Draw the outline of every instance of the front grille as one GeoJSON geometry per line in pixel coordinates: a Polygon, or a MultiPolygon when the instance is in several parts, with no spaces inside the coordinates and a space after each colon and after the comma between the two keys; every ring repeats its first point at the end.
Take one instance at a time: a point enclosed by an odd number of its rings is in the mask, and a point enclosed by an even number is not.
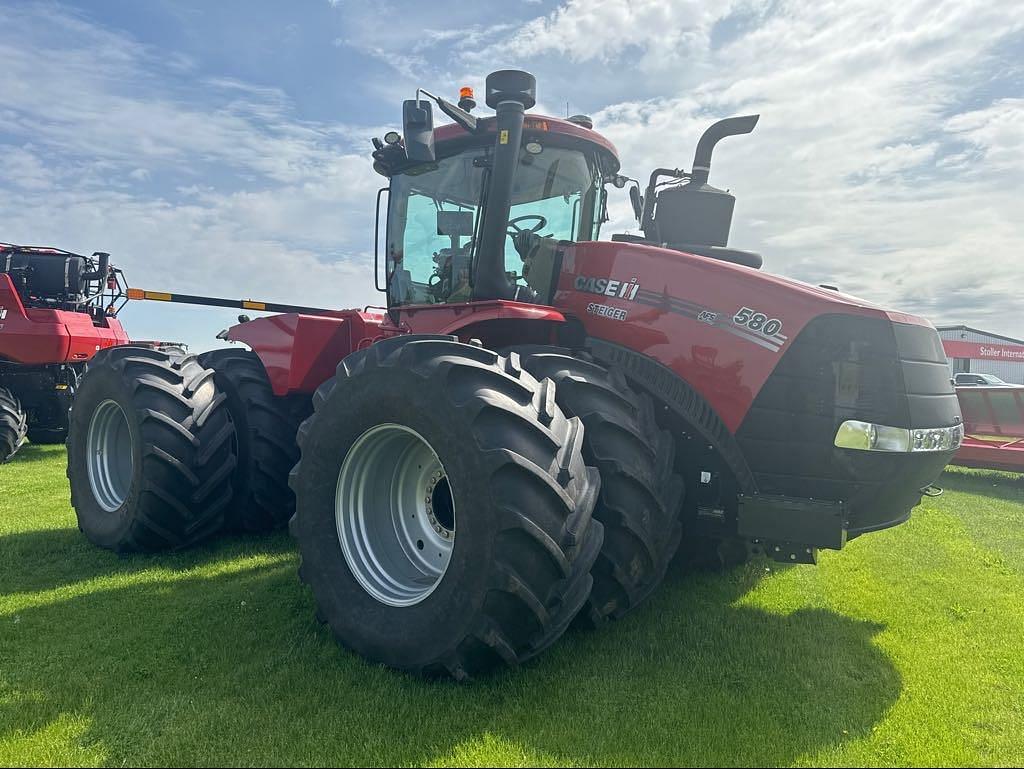
{"type": "Polygon", "coordinates": [[[736,435],[760,493],[847,502],[851,534],[903,521],[920,498],[919,489],[934,480],[952,454],[899,454],[857,451],[835,448],[833,443],[837,428],[844,420],[853,419],[898,427],[936,427],[959,423],[959,411],[939,338],[933,328],[847,315],[828,315],[815,318],[796,338],[756,398],[736,435]]]}

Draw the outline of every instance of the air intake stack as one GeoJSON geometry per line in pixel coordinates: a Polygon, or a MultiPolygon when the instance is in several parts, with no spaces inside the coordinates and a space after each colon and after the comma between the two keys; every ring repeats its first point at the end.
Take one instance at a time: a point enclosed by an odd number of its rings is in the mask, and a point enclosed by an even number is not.
{"type": "Polygon", "coordinates": [[[698,143],[688,183],[658,191],[658,182],[661,177],[680,177],[683,173],[677,169],[658,168],[652,173],[646,193],[641,225],[647,238],[662,244],[727,247],[735,201],[735,196],[708,184],[712,154],[717,143],[725,137],[750,133],[758,121],[758,114],[725,119],[717,122],[705,131],[698,143]]]}
{"type": "Polygon", "coordinates": [[[505,274],[504,258],[506,234],[512,198],[513,183],[517,167],[526,110],[532,108],[536,101],[536,79],[531,73],[515,70],[502,70],[491,73],[486,80],[486,104],[496,111],[496,137],[490,174],[490,186],[480,231],[480,241],[476,253],[473,293],[474,300],[507,299],[512,297],[514,288],[505,274]]]}

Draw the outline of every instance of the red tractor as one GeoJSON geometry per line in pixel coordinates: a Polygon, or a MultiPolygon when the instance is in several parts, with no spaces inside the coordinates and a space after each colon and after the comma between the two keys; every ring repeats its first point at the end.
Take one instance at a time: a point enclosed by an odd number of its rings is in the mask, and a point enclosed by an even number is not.
{"type": "Polygon", "coordinates": [[[0,243],[0,463],[10,459],[27,438],[34,443],[63,443],[67,437],[69,405],[84,365],[97,351],[130,341],[115,316],[124,299],[120,270],[110,267],[108,253],[96,253],[88,257],[60,250],[0,243]]]}
{"type": "Polygon", "coordinates": [[[522,71],[499,71],[487,77],[486,102],[497,114],[476,118],[469,92],[456,104],[422,91],[404,104],[404,130],[375,141],[374,166],[387,180],[387,209],[378,282],[388,301],[382,309],[288,313],[241,322],[220,336],[245,345],[193,357],[125,346],[101,351],[86,368],[71,414],[68,475],[81,528],[95,544],[119,551],[186,547],[227,525],[255,530],[289,522],[301,554],[300,576],[312,589],[320,616],[343,644],[374,661],[425,675],[471,676],[528,659],[551,645],[572,622],[596,626],[627,614],[653,592],[677,551],[760,552],[787,562],[813,563],[819,548],[841,549],[850,538],[902,523],[961,443],[961,418],[939,337],[928,321],[760,271],[760,256],[727,247],[734,197],[707,184],[713,146],[722,137],[752,131],[757,116],[720,121],[701,138],[691,172],[660,168],[632,199],[643,234],[598,241],[610,186],[625,187],[615,149],[583,116],[564,120],[524,113],[535,104],[535,79],[522,71]],[[434,129],[432,101],[455,122],[434,129]]]}

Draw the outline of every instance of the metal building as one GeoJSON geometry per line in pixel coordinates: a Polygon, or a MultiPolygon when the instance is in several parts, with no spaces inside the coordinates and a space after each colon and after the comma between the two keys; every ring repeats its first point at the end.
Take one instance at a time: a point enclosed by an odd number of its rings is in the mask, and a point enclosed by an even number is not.
{"type": "Polygon", "coordinates": [[[993,374],[1007,382],[1017,384],[1024,384],[1024,340],[1017,339],[961,325],[959,326],[941,326],[937,329],[943,341],[943,346],[950,364],[951,374],[965,372],[993,374]]]}

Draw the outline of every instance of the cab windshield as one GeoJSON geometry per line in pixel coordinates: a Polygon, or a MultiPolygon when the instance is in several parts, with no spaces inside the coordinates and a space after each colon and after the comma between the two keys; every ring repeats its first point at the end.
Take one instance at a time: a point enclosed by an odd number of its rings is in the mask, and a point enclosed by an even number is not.
{"type": "MultiPolygon", "coordinates": [[[[462,302],[471,300],[471,268],[489,174],[485,169],[492,148],[484,145],[402,171],[391,178],[386,252],[390,305],[462,302]]],[[[544,145],[539,139],[525,138],[514,180],[508,234],[505,240],[505,270],[529,297],[548,289],[548,254],[553,265],[554,246],[560,241],[580,241],[597,239],[603,191],[596,157],[578,149],[544,145]]]]}

